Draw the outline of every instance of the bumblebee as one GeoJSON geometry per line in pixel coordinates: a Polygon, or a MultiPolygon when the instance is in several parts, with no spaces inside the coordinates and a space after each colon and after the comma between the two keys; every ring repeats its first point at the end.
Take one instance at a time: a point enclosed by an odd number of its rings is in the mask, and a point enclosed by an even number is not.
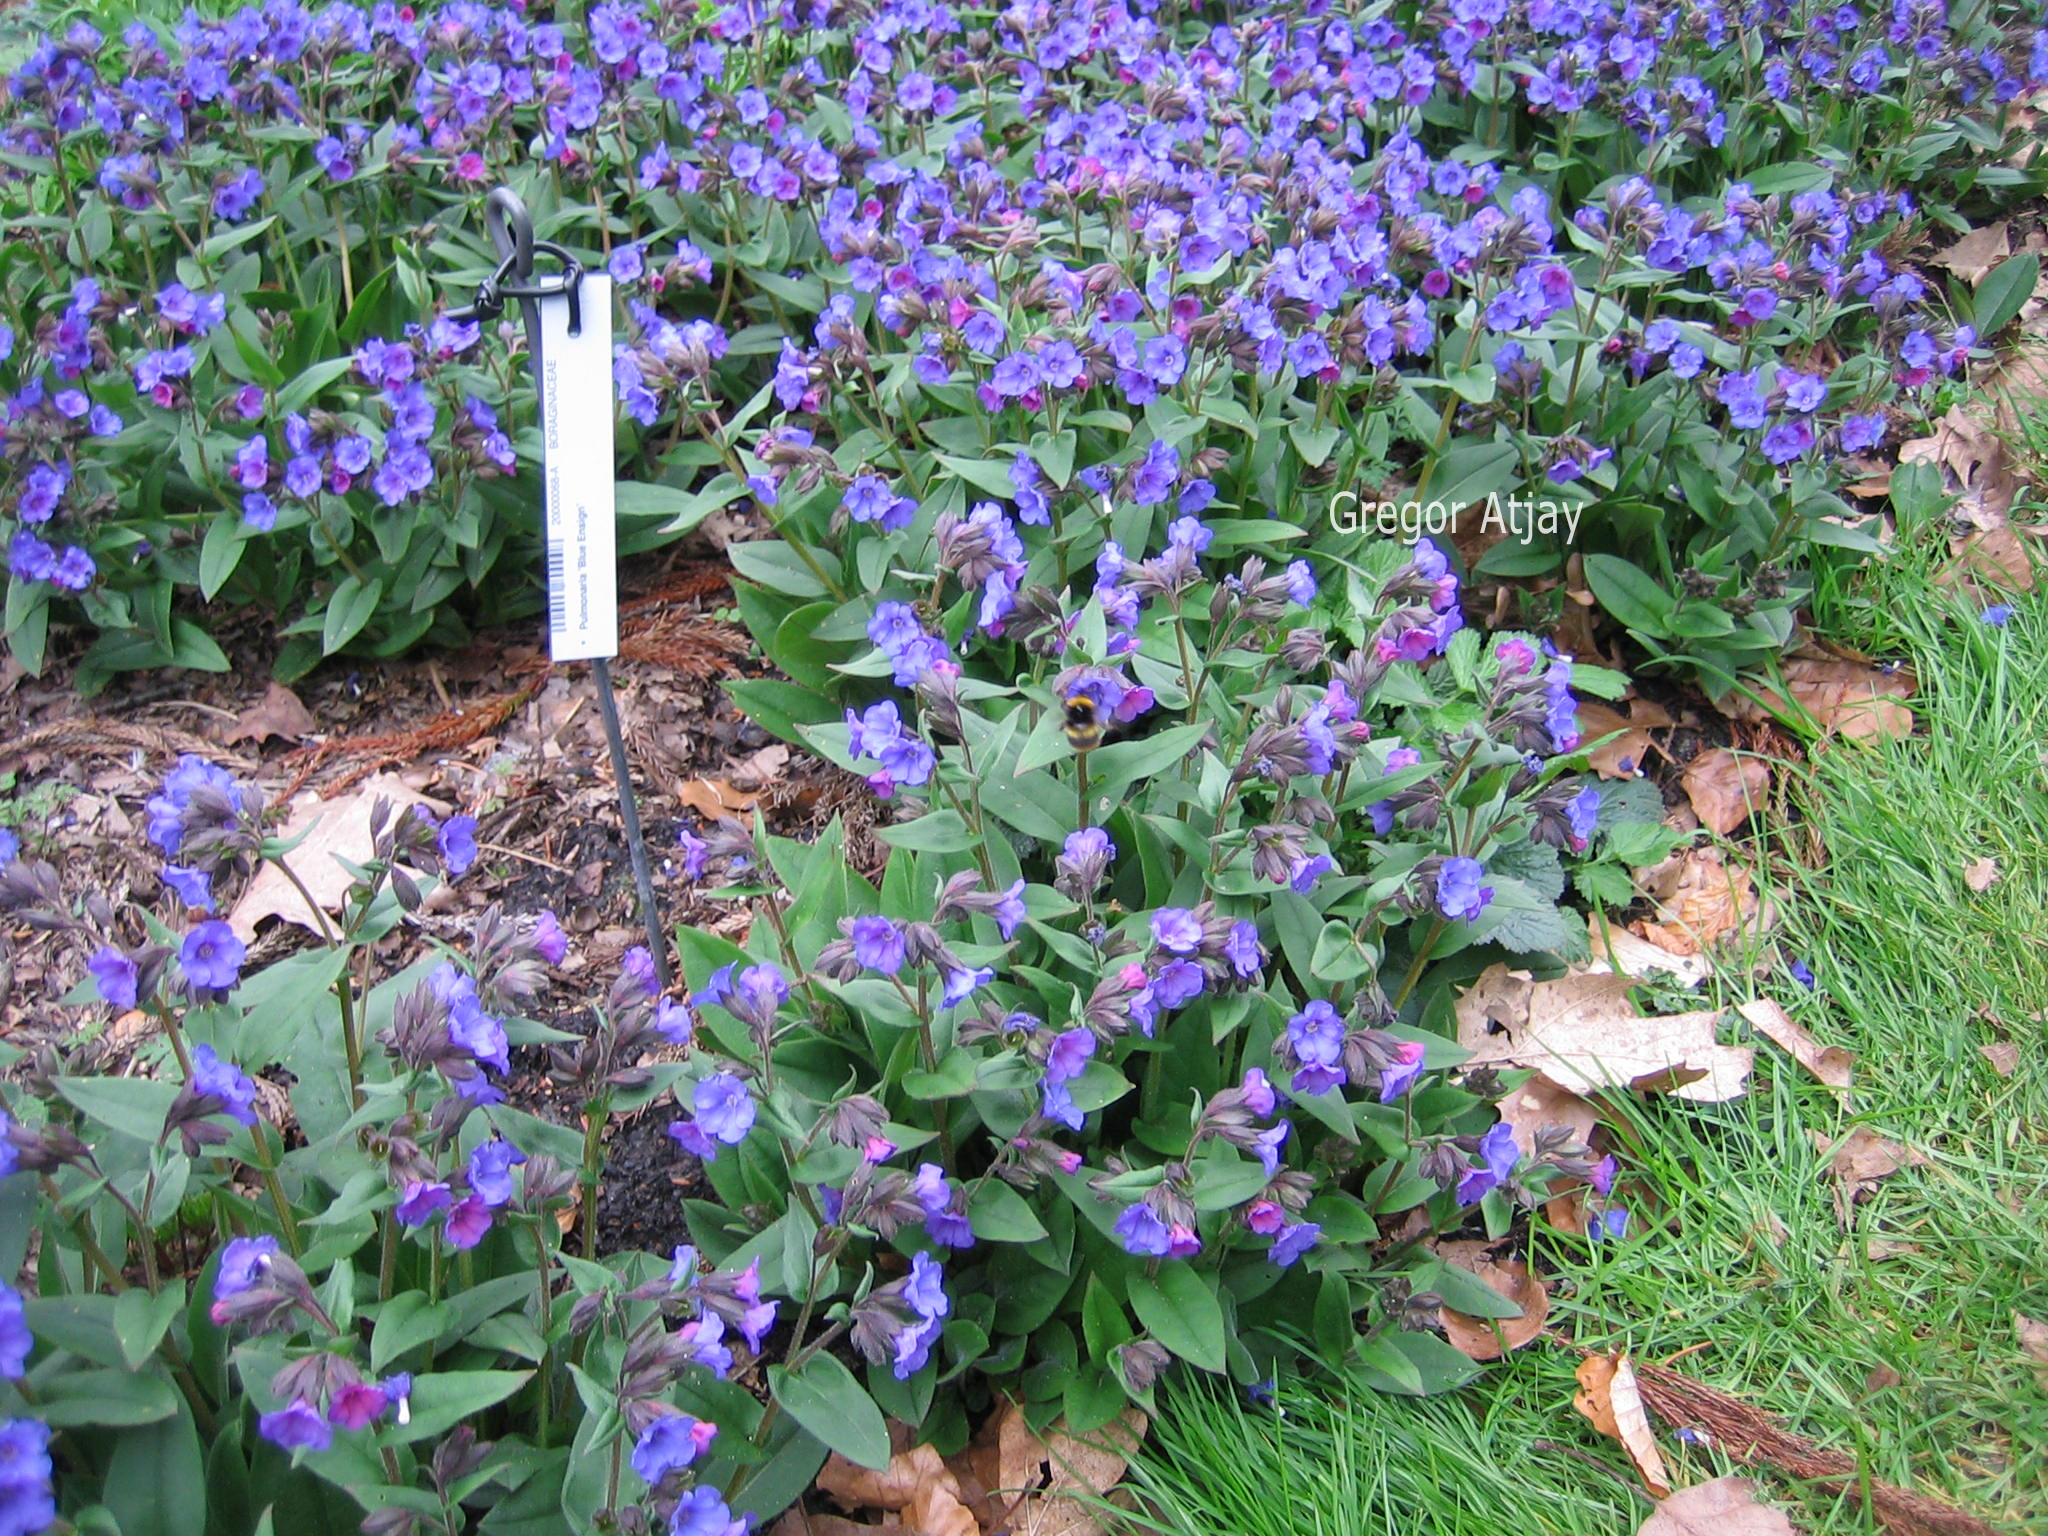
{"type": "Polygon", "coordinates": [[[1101,744],[1104,732],[1100,705],[1091,694],[1084,692],[1073,692],[1065,699],[1063,726],[1068,743],[1078,753],[1091,751],[1101,744]]]}

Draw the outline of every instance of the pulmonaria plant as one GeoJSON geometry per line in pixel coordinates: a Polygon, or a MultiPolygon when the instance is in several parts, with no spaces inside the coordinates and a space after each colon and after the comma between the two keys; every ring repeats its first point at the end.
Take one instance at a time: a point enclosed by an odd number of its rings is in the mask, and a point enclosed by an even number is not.
{"type": "MultiPolygon", "coordinates": [[[[1720,674],[1785,640],[1770,563],[1796,577],[1815,545],[1866,547],[1835,501],[1839,459],[1903,435],[1960,357],[2018,315],[2029,258],[1980,287],[1959,330],[1916,276],[1887,262],[1951,188],[2039,189],[2043,173],[2005,155],[2029,130],[2010,106],[2048,80],[2048,35],[2031,5],[1712,0],[1671,14],[1597,0],[1257,6],[1226,25],[1124,0],[991,8],[896,0],[865,10],[609,0],[562,21],[462,0],[407,6],[274,1],[227,16],[102,28],[80,18],[33,40],[8,77],[0,195],[23,250],[0,307],[8,646],[39,668],[54,624],[89,625],[88,683],[124,666],[227,666],[175,591],[264,607],[286,621],[285,674],[343,648],[387,655],[529,607],[537,561],[519,448],[532,394],[504,364],[520,328],[437,317],[437,295],[490,272],[475,205],[501,180],[622,296],[614,370],[634,544],[657,542],[742,499],[814,542],[836,527],[869,549],[853,575],[744,555],[811,598],[876,589],[891,540],[958,532],[991,623],[1016,599],[1015,556],[977,524],[986,497],[1057,531],[1105,492],[1188,514],[1375,491],[1406,464],[1415,501],[1522,493],[1595,510],[1596,549],[1647,573],[1593,578],[1616,618],[1720,674]]],[[[1496,553],[1489,569],[1524,575],[1562,562],[1554,535],[1496,553]]]]}
{"type": "MultiPolygon", "coordinates": [[[[26,1297],[0,1283],[0,1531],[31,1536],[65,1516],[140,1528],[172,1485],[197,1513],[208,1513],[209,1467],[265,1499],[352,1503],[368,1536],[427,1536],[525,1488],[578,1530],[600,1521],[727,1536],[771,1509],[739,1492],[717,1441],[762,1430],[760,1407],[730,1379],[755,1365],[782,1304],[761,1294],[758,1268],[701,1266],[687,1249],[665,1258],[601,1253],[597,1213],[611,1119],[686,1085],[694,1019],[682,1000],[656,996],[652,958],[631,950],[583,1036],[531,1019],[570,943],[552,913],[518,918],[494,906],[457,925],[426,917],[427,879],[458,880],[479,857],[473,817],[373,808],[372,851],[334,915],[319,909],[301,879],[305,853],[266,834],[264,797],[216,764],[186,756],[138,812],[153,853],[171,860],[155,910],[118,910],[98,894],[71,895],[57,869],[12,844],[0,851],[0,910],[61,936],[83,979],[65,1001],[101,1016],[141,1014],[134,1072],[97,1076],[93,1048],[0,1049],[0,1193],[23,1218],[6,1226],[8,1275],[38,1229],[40,1294],[26,1297]],[[212,913],[262,864],[299,886],[322,941],[259,972],[235,929],[212,913]],[[513,1092],[521,1049],[543,1058],[576,1129],[522,1110],[513,1092]],[[438,952],[392,975],[379,943],[410,921],[438,952]],[[571,1455],[600,1475],[572,1480],[571,1455]]],[[[734,1144],[746,1130],[708,1110],[701,1117],[734,1144]]]]}
{"type": "Polygon", "coordinates": [[[1438,547],[1376,545],[1343,566],[1245,552],[1290,530],[1183,510],[1195,495],[1064,531],[981,510],[944,533],[934,575],[899,566],[860,620],[839,618],[854,702],[798,734],[867,780],[887,808],[875,833],[891,850],[877,889],[848,869],[839,827],[807,846],[724,822],[683,833],[686,872],[755,901],[745,949],[695,929],[679,935],[691,984],[690,1058],[669,1131],[721,1198],[687,1207],[698,1251],[748,1271],[793,1331],[768,1385],[781,1409],[829,1447],[876,1465],[888,1456],[887,1416],[955,1446],[990,1391],[1021,1393],[1031,1413],[1086,1428],[1109,1420],[1176,1364],[1254,1382],[1299,1360],[1304,1344],[1363,1384],[1465,1381],[1471,1366],[1427,1326],[1436,1272],[1420,1238],[1473,1225],[1495,1233],[1557,1186],[1612,1173],[1562,1127],[1521,1143],[1488,1101],[1499,1085],[1461,1080],[1450,1024],[1454,990],[1493,957],[1582,954],[1585,920],[1559,904],[1574,877],[1598,899],[1611,845],[1657,842],[1655,794],[1586,777],[1574,687],[1616,693],[1622,679],[1515,634],[1484,639],[1461,624],[1459,579],[1438,547]],[[999,559],[1016,566],[1010,606],[992,622],[983,606],[999,559]],[[856,1377],[830,1348],[843,1338],[866,1370],[856,1377]]]}

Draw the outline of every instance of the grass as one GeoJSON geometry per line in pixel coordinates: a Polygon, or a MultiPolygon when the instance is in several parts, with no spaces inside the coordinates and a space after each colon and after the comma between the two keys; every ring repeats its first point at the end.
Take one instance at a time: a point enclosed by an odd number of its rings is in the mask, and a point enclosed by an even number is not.
{"type": "MultiPolygon", "coordinates": [[[[1818,748],[1807,765],[1785,765],[1790,817],[1769,848],[1783,919],[1764,948],[1763,973],[1718,977],[1717,1002],[1773,995],[1823,1040],[1859,1055],[1852,1092],[1837,1096],[1762,1041],[1750,1094],[1718,1107],[1655,1098],[1618,1104],[1635,1219],[1626,1240],[1593,1248],[1537,1225],[1534,1256],[1555,1273],[1552,1330],[1575,1344],[1661,1359],[1686,1352],[1678,1368],[1781,1416],[1794,1431],[1855,1458],[1868,1475],[1935,1495],[2014,1532],[2048,1529],[2048,1395],[2016,1343],[2013,1313],[2048,1319],[2048,806],[2048,600],[2025,596],[2004,629],[1981,622],[1979,600],[1935,581],[1946,550],[1931,530],[1879,570],[1819,594],[1822,631],[1917,670],[1920,729],[1912,739],[1818,748]],[[1887,1179],[1842,1227],[1815,1134],[1839,1139],[1859,1123],[1923,1151],[1929,1160],[1887,1179]],[[2002,1077],[1979,1048],[2003,1040],[2019,1048],[2018,1066],[2002,1077]],[[1980,894],[1965,885],[1965,867],[1995,858],[2001,878],[1980,894]],[[1818,978],[1809,994],[1771,963],[1804,957],[1818,978]]],[[[1284,1416],[1203,1391],[1180,1391],[1135,1474],[1163,1533],[1386,1532],[1441,1536],[1530,1528],[1599,1536],[1633,1531],[1648,1510],[1619,1447],[1601,1440],[1572,1410],[1574,1351],[1540,1341],[1496,1368],[1455,1402],[1329,1401],[1304,1388],[1283,1395],[1284,1416]]],[[[1855,1501],[1765,1472],[1762,1483],[1810,1536],[1859,1536],[1879,1528],[1855,1501]]],[[[1667,1427],[1661,1441],[1681,1485],[1741,1468],[1676,1444],[1667,1427]]]]}

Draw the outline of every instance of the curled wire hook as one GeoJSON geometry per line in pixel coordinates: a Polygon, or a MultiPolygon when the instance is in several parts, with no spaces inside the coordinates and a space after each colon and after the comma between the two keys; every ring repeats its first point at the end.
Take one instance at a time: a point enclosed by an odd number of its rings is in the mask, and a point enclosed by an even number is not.
{"type": "Polygon", "coordinates": [[[448,312],[448,318],[455,321],[492,320],[502,314],[507,300],[519,300],[530,351],[538,344],[538,317],[532,300],[561,293],[568,297],[568,335],[581,334],[580,284],[584,269],[575,256],[556,243],[534,238],[531,219],[522,200],[508,187],[499,187],[491,192],[485,206],[485,222],[500,265],[479,284],[473,303],[448,312]],[[538,282],[533,275],[535,255],[545,255],[561,263],[561,272],[538,282]]]}

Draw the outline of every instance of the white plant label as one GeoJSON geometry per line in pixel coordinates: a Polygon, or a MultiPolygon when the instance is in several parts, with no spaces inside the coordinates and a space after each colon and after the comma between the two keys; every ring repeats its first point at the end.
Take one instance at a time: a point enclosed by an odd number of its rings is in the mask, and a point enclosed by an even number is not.
{"type": "Polygon", "coordinates": [[[615,499],[614,394],[612,375],[612,283],[608,275],[585,273],[580,280],[580,332],[571,336],[569,296],[552,295],[539,300],[538,410],[543,438],[546,567],[550,652],[553,662],[613,657],[618,649],[615,499]]]}

